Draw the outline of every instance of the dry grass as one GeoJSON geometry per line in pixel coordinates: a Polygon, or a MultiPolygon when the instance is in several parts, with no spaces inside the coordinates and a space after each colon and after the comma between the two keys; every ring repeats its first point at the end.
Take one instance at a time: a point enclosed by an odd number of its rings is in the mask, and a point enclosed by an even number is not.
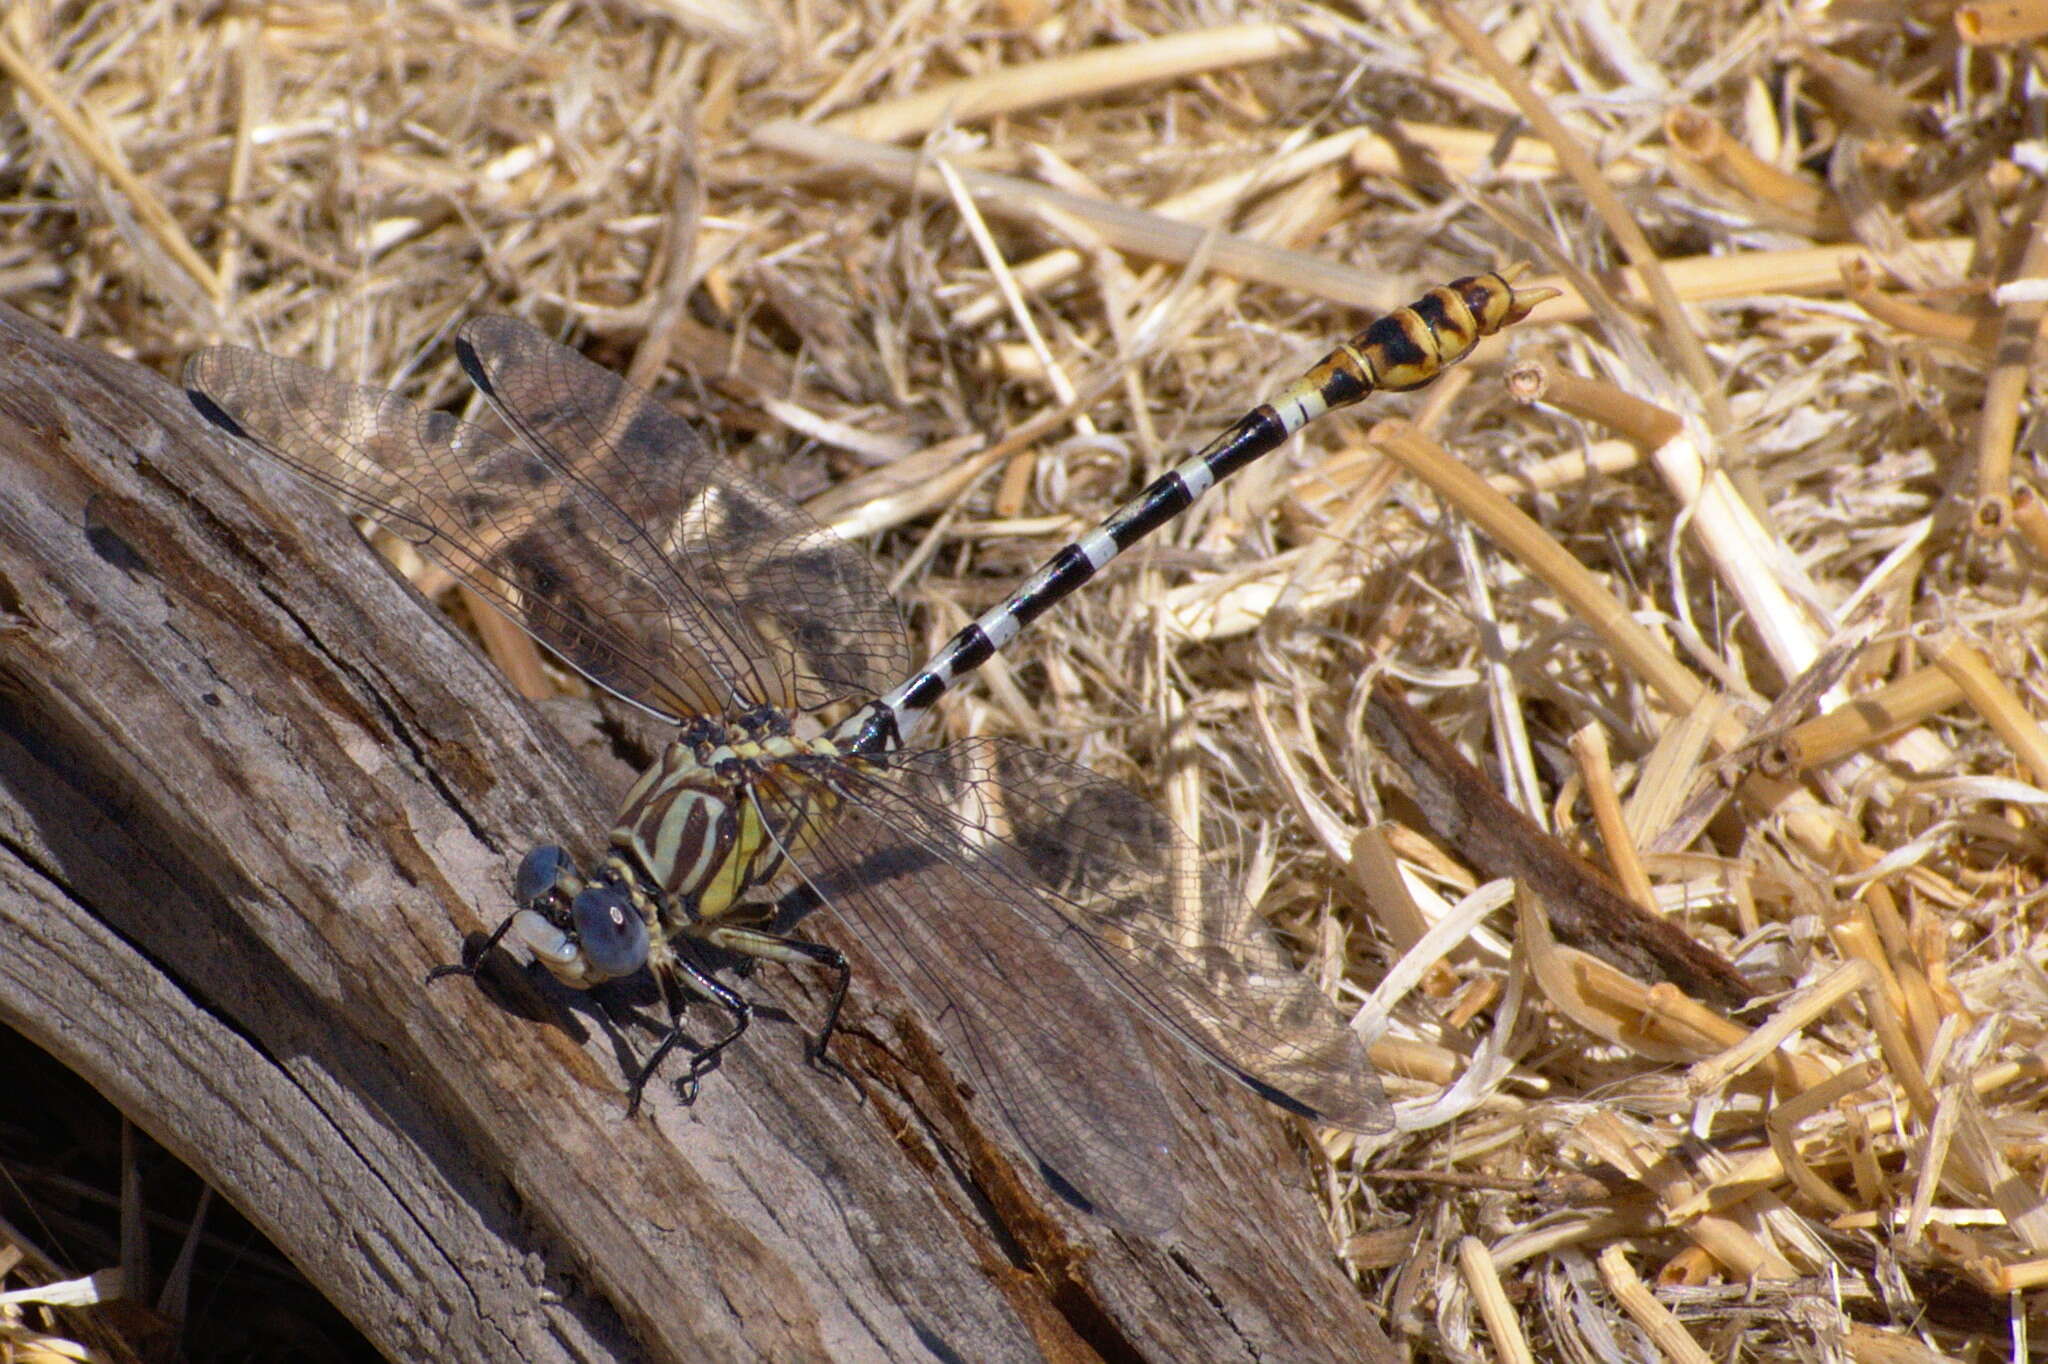
{"type": "Polygon", "coordinates": [[[1485,40],[1405,4],[1247,19],[1184,1],[757,8],[736,0],[534,4],[27,5],[0,20],[0,297],[66,332],[166,370],[206,340],[237,339],[449,401],[463,392],[444,341],[473,312],[518,311],[670,394],[895,571],[918,637],[933,645],[1074,532],[1364,319],[1441,279],[1528,255],[1569,292],[1512,338],[1546,405],[1518,406],[1485,355],[1433,390],[1328,422],[1234,483],[1027,638],[946,714],[950,731],[1015,732],[1157,793],[1185,822],[1250,853],[1251,888],[1353,1009],[1421,941],[1379,1057],[1415,1126],[1376,1151],[1325,1137],[1336,1250],[1428,1358],[1612,1358],[1604,1333],[1682,1358],[2007,1358],[2048,1268],[2043,1112],[2043,554],[2039,456],[2020,447],[2043,305],[1997,286],[2048,274],[2031,49],[1957,46],[1956,18],[1934,6],[1474,6],[1485,40]],[[1369,680],[1390,676],[1531,815],[1735,961],[1768,995],[1741,1023],[1585,966],[1471,877],[1403,820],[1402,783],[1367,750],[1361,716],[1369,680]],[[1508,495],[1498,505],[1429,471],[1438,444],[1508,495]],[[1439,948],[1425,931],[1495,913],[1439,948]],[[1542,102],[1503,87],[1487,52],[1542,102]],[[1421,429],[1367,433],[1392,412],[1421,429]]]}

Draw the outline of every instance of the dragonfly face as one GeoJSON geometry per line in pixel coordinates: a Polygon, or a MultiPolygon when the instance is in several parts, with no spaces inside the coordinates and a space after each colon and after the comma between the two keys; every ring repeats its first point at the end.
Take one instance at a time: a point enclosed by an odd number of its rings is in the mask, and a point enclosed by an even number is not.
{"type": "Polygon", "coordinates": [[[1323,411],[1381,387],[1419,385],[1543,297],[1489,274],[1456,282],[1366,331],[1078,541],[914,672],[897,610],[863,555],[715,455],[661,403],[512,318],[478,318],[458,331],[458,359],[506,425],[496,433],[276,357],[229,347],[200,352],[185,369],[194,406],[220,429],[414,544],[599,687],[679,727],[677,736],[635,787],[590,874],[555,844],[529,852],[515,878],[516,907],[484,945],[512,938],[566,984],[582,989],[651,968],[668,1001],[673,1025],[631,1082],[632,1100],[678,1042],[685,999],[708,996],[732,1016],[732,1030],[692,1059],[684,1093],[748,1023],[752,1005],[676,947],[682,940],[836,973],[834,1002],[814,1049],[829,1039],[850,973],[837,950],[762,929],[753,904],[772,884],[798,888],[846,924],[869,958],[918,1006],[957,1066],[1059,1187],[1117,1226],[1162,1233],[1178,1218],[1170,1110],[1131,1021],[1135,1011],[1273,1103],[1332,1126],[1383,1133],[1393,1115],[1356,1034],[1174,824],[1129,789],[1026,745],[989,737],[936,746],[919,737],[930,703],[1037,615],[1226,476],[1323,411]]]}
{"type": "Polygon", "coordinates": [[[579,990],[635,974],[648,965],[650,940],[647,918],[623,884],[607,868],[606,879],[594,884],[583,883],[572,857],[557,845],[540,845],[526,855],[515,878],[515,897],[520,909],[513,917],[513,932],[561,982],[579,990]]]}

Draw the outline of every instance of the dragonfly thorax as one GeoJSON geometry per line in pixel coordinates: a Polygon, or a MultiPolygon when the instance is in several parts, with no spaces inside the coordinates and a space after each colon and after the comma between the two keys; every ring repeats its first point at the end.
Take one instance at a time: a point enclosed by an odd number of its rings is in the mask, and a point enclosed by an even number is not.
{"type": "Polygon", "coordinates": [[[735,719],[693,722],[672,741],[628,793],[610,837],[614,859],[628,864],[653,895],[670,929],[686,931],[689,925],[727,916],[753,889],[764,886],[786,868],[787,841],[803,828],[807,813],[830,795],[806,775],[846,757],[831,735],[796,737],[786,713],[763,709],[735,719]],[[764,786],[777,791],[770,804],[782,815],[771,826],[755,788],[764,786]],[[792,805],[791,791],[805,791],[792,805]]]}
{"type": "MultiPolygon", "coordinates": [[[[772,826],[753,788],[764,781],[783,789],[798,783],[815,788],[797,807],[815,809],[832,801],[830,790],[805,781],[802,769],[850,758],[831,734],[797,737],[788,712],[766,707],[722,719],[697,717],[685,724],[628,793],[609,839],[612,851],[586,881],[569,852],[546,844],[527,854],[516,877],[513,932],[561,982],[579,989],[617,979],[669,958],[669,934],[691,934],[694,927],[723,920],[787,869],[788,842],[801,832],[802,818],[772,826]]],[[[779,810],[792,807],[786,789],[773,802],[779,810]]]]}

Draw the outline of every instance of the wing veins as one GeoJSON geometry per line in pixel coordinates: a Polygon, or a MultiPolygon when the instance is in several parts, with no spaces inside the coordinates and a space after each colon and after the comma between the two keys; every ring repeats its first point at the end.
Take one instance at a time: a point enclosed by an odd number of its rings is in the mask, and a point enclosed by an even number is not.
{"type": "MultiPolygon", "coordinates": [[[[1167,1164],[1172,1130],[1164,1099],[1122,1005],[1093,981],[1086,963],[1071,957],[1071,939],[1049,940],[1018,919],[1008,922],[994,945],[985,934],[967,951],[943,931],[941,884],[953,877],[975,894],[973,872],[919,840],[914,844],[927,860],[910,875],[879,881],[861,865],[903,832],[870,808],[852,808],[826,818],[824,830],[796,833],[800,858],[828,869],[824,877],[801,873],[936,1026],[1033,1154],[1061,1175],[1104,1215],[1139,1231],[1159,1232],[1172,1224],[1179,1195],[1167,1164]],[[864,823],[875,827],[870,839],[845,832],[864,823]],[[1073,1018],[1094,1015],[1092,1027],[1078,1027],[1073,1018]]],[[[827,774],[808,777],[836,787],[846,768],[836,763],[827,774]]]]}
{"type": "MultiPolygon", "coordinates": [[[[1028,855],[1007,835],[908,788],[878,779],[865,770],[853,772],[869,794],[857,798],[870,809],[899,808],[909,817],[891,821],[892,828],[932,820],[944,831],[922,841],[932,855],[953,865],[1004,911],[1020,918],[1029,932],[1065,938],[1073,934],[1124,997],[1137,1004],[1198,1054],[1261,1092],[1276,1091],[1313,1117],[1360,1131],[1386,1131],[1391,1115],[1357,1038],[1309,978],[1291,965],[1262,923],[1245,912],[1236,918],[1248,931],[1219,935],[1201,931],[1202,944],[1229,963],[1250,956],[1263,959],[1258,974],[1275,981],[1274,988],[1259,989],[1250,971],[1239,969],[1236,981],[1263,1007],[1310,1011],[1300,1022],[1318,1033],[1305,1041],[1220,994],[1187,954],[1182,938],[1121,918],[1112,927],[1149,945],[1146,952],[1128,950],[1094,926],[1103,916],[1034,873],[1028,855]],[[958,831],[967,830],[1004,851],[1002,858],[983,853],[958,831]],[[969,850],[972,867],[947,851],[951,846],[969,850]],[[1335,1064],[1318,1059],[1331,1048],[1338,1052],[1335,1064]]],[[[977,747],[1025,754],[1142,804],[1143,799],[1110,781],[1032,750],[991,740],[971,740],[961,745],[914,755],[913,761],[977,747]]],[[[992,774],[965,778],[985,803],[989,787],[1005,799],[1021,796],[992,774]]],[[[1152,816],[1170,830],[1170,821],[1147,805],[1152,816]]]]}
{"type": "MultiPolygon", "coordinates": [[[[477,343],[467,326],[458,353],[468,377],[529,450],[585,495],[611,522],[613,544],[642,549],[644,564],[658,566],[659,576],[688,600],[707,602],[706,594],[687,578],[641,522],[621,507],[611,493],[581,471],[577,464],[531,421],[521,406],[492,381],[482,364],[470,361],[477,343]]],[[[758,664],[716,609],[707,605],[694,613],[699,624],[717,636],[729,657],[739,659],[755,686],[755,696],[747,698],[731,678],[720,674],[718,681],[726,690],[728,703],[740,708],[771,696],[771,689],[758,664]]],[[[677,429],[685,435],[686,461],[695,464],[714,458],[688,426],[677,420],[677,429]]],[[[702,555],[709,576],[714,577],[733,616],[739,615],[739,604],[718,568],[715,556],[702,555]]],[[[657,400],[622,384],[627,400],[618,405],[619,422],[630,425],[628,406],[657,400]]],[[[630,465],[619,463],[615,470],[618,477],[631,480],[644,496],[650,491],[630,465]]],[[[602,455],[617,456],[619,448],[608,440],[601,446],[602,455]]],[[[594,449],[585,456],[594,460],[602,456],[594,449]]]]}

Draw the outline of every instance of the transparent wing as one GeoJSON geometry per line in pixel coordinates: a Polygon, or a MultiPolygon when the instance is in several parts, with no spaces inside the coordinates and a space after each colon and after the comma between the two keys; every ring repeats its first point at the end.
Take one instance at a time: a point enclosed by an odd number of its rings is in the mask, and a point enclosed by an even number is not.
{"type": "Polygon", "coordinates": [[[1122,785],[1019,744],[979,738],[930,751],[875,758],[796,759],[769,769],[754,788],[762,809],[821,897],[913,999],[1033,1154],[1111,1220],[1144,1232],[1171,1226],[1177,1195],[1167,1159],[1170,1113],[1128,1017],[1135,1002],[1185,1043],[1268,1099],[1324,1123],[1369,1133],[1390,1130],[1393,1115],[1357,1037],[1239,897],[1202,872],[1195,849],[1164,815],[1122,785]]]}
{"type": "MultiPolygon", "coordinates": [[[[868,825],[949,865],[974,893],[975,904],[947,901],[935,910],[944,922],[924,930],[937,951],[990,956],[1028,938],[1055,942],[1071,968],[1141,1006],[1177,1037],[1265,1097],[1328,1125],[1369,1133],[1391,1130],[1393,1114],[1356,1034],[1235,892],[1202,869],[1198,852],[1169,819],[1130,789],[1024,745],[984,738],[873,763],[843,764],[850,800],[868,825]]],[[[1111,1068],[1122,1063],[1105,1041],[1089,1036],[1095,1020],[1076,1020],[1054,1000],[1050,1017],[1033,1025],[1036,1034],[1059,1033],[1055,1048],[1070,1057],[1091,1054],[1111,1068]]],[[[854,919],[879,917],[870,899],[845,907],[854,919]]],[[[829,821],[820,846],[836,840],[829,821]]]]}
{"type": "Polygon", "coordinates": [[[766,703],[801,709],[879,690],[904,670],[908,651],[894,607],[862,556],[779,495],[740,474],[655,400],[514,319],[488,318],[467,323],[457,341],[463,365],[519,436],[515,441],[304,365],[238,347],[205,350],[187,362],[186,385],[202,415],[318,485],[353,513],[370,516],[435,559],[600,686],[672,718],[766,703]]]}
{"type": "Polygon", "coordinates": [[[553,465],[592,491],[627,540],[646,542],[689,593],[696,612],[673,617],[675,629],[692,636],[713,636],[782,687],[780,695],[759,685],[748,699],[808,710],[841,699],[866,699],[899,682],[911,663],[898,610],[864,554],[818,524],[781,494],[750,478],[707,449],[689,426],[659,401],[515,318],[481,316],[458,331],[458,353],[468,374],[507,422],[553,465]]]}
{"type": "MultiPolygon", "coordinates": [[[[805,828],[785,827],[778,834],[797,849],[810,885],[915,1002],[967,1079],[1000,1112],[1035,1159],[1108,1221],[1142,1234],[1161,1235],[1179,1219],[1179,1191],[1169,1162],[1173,1133],[1169,1109],[1131,1021],[1129,1005],[1109,990],[1080,933],[1009,914],[987,902],[1003,885],[943,827],[887,783],[847,783],[855,765],[835,760],[815,771],[819,781],[855,799],[805,828]]],[[[777,782],[807,783],[786,769],[762,782],[758,792],[769,817],[805,803],[796,791],[775,792],[777,782]]],[[[932,764],[923,773],[927,800],[941,783],[970,798],[973,785],[956,781],[932,764]]]]}

